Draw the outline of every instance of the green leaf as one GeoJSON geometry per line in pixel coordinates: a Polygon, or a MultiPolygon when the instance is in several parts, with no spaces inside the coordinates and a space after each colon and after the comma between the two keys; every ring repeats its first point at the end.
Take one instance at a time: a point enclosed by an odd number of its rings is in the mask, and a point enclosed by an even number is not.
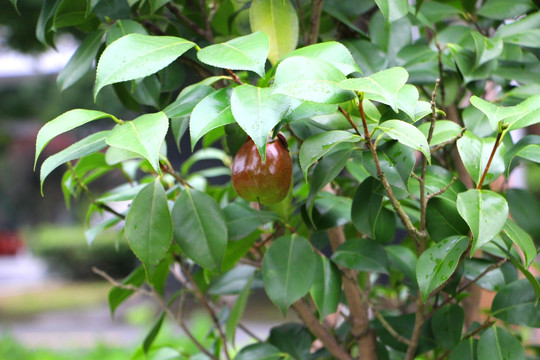
{"type": "Polygon", "coordinates": [[[215,91],[215,89],[208,85],[194,84],[183,89],[175,100],[175,101],[168,105],[163,111],[169,119],[183,117],[191,114],[195,106],[203,99],[215,91]]]}
{"type": "Polygon", "coordinates": [[[352,202],[351,213],[351,219],[355,227],[362,233],[369,237],[373,238],[376,222],[382,208],[382,203],[383,197],[379,190],[381,186],[380,182],[373,177],[370,176],[359,185],[356,191],[352,202]]]}
{"type": "Polygon", "coordinates": [[[391,138],[406,146],[410,147],[423,153],[430,163],[431,160],[431,155],[429,146],[426,138],[422,132],[417,128],[415,126],[400,120],[387,120],[376,127],[381,130],[391,138]]]}
{"type": "Polygon", "coordinates": [[[507,177],[508,177],[513,167],[512,165],[516,157],[535,162],[540,163],[540,135],[527,135],[521,139],[511,148],[507,152],[504,157],[504,160],[507,171],[507,177]]]}
{"type": "Polygon", "coordinates": [[[281,352],[274,346],[267,343],[261,342],[246,346],[235,356],[234,360],[251,360],[255,359],[264,360],[278,360],[283,358],[281,352]]]}
{"type": "MultiPolygon", "coordinates": [[[[464,165],[470,175],[477,185],[479,183],[487,165],[496,142],[496,138],[480,138],[470,131],[466,131],[463,137],[457,141],[457,148],[464,165]]],[[[504,173],[505,169],[504,159],[505,149],[504,143],[501,143],[495,153],[483,183],[485,185],[497,179],[500,175],[504,173]]]]}
{"type": "Polygon", "coordinates": [[[343,44],[335,41],[330,41],[322,43],[314,44],[296,50],[285,57],[299,56],[318,59],[328,62],[337,68],[346,76],[354,72],[361,72],[350,52],[343,44]]]}
{"type": "Polygon", "coordinates": [[[274,93],[284,94],[299,99],[320,103],[331,104],[338,104],[355,98],[356,96],[352,91],[344,90],[339,83],[346,79],[345,75],[337,68],[328,62],[314,58],[298,56],[285,58],[277,67],[275,79],[274,93]]]}
{"type": "Polygon", "coordinates": [[[477,348],[477,352],[478,360],[526,360],[525,352],[519,340],[502,328],[494,326],[484,332],[480,338],[477,348]]]}
{"type": "Polygon", "coordinates": [[[523,111],[507,119],[507,123],[509,124],[508,130],[514,130],[526,127],[540,122],[539,116],[540,114],[540,95],[535,95],[528,98],[517,106],[523,111]]]}
{"type": "Polygon", "coordinates": [[[476,49],[476,60],[475,64],[477,67],[482,65],[490,61],[498,58],[502,54],[503,48],[503,43],[502,39],[498,38],[489,38],[484,36],[476,31],[472,31],[471,34],[474,40],[476,49]]]}
{"type": "Polygon", "coordinates": [[[525,268],[528,268],[534,260],[537,254],[537,251],[534,243],[530,235],[528,234],[522,229],[512,220],[508,219],[504,226],[503,231],[514,243],[514,244],[520,248],[524,256],[524,264],[525,268]]]}
{"type": "MultiPolygon", "coordinates": [[[[351,199],[346,197],[333,195],[327,192],[320,192],[316,198],[313,206],[312,215],[312,223],[316,224],[318,230],[326,230],[336,226],[341,226],[350,222],[351,199]]],[[[305,221],[310,222],[307,218],[305,221]]],[[[303,206],[302,211],[305,209],[303,206]]]]}
{"type": "Polygon", "coordinates": [[[132,20],[118,20],[107,30],[106,39],[106,44],[107,46],[122,37],[131,33],[137,33],[145,35],[149,34],[148,33],[144,26],[137,22],[132,20]]]}
{"type": "Polygon", "coordinates": [[[207,133],[214,129],[234,122],[234,119],[230,104],[230,94],[227,89],[221,89],[214,92],[202,99],[194,108],[189,120],[189,124],[192,152],[198,140],[207,133]]]}
{"type": "Polygon", "coordinates": [[[147,185],[137,194],[132,203],[125,220],[125,231],[127,239],[133,252],[144,265],[148,278],[153,273],[153,269],[162,259],[165,255],[171,243],[173,228],[172,220],[167,201],[167,197],[164,189],[159,179],[157,179],[147,185]]]}
{"type": "Polygon", "coordinates": [[[319,313],[319,319],[321,323],[326,317],[328,315],[336,312],[339,302],[341,294],[341,287],[342,283],[341,279],[341,275],[338,268],[330,261],[326,257],[320,256],[316,256],[316,266],[313,285],[310,290],[310,292],[319,313]]]}
{"type": "Polygon", "coordinates": [[[483,3],[481,8],[477,10],[477,14],[487,18],[499,20],[503,20],[515,17],[526,13],[535,8],[530,0],[515,0],[510,2],[506,0],[490,0],[483,3]]]}
{"type": "Polygon", "coordinates": [[[486,273],[485,272],[490,266],[494,265],[495,262],[484,259],[473,258],[464,260],[464,275],[467,279],[472,280],[476,279],[479,275],[484,274],[482,277],[476,280],[476,284],[482,288],[491,291],[499,291],[508,283],[517,280],[517,270],[507,263],[509,270],[502,271],[503,266],[494,269],[486,273]]]}
{"type": "Polygon", "coordinates": [[[540,24],[540,13],[536,12],[513,22],[499,27],[493,37],[501,37],[506,42],[526,46],[537,47],[539,43],[538,40],[540,33],[538,28],[540,24]]]}
{"type": "Polygon", "coordinates": [[[159,165],[159,152],[168,130],[169,124],[168,118],[163,112],[142,115],[132,121],[128,121],[121,125],[115,126],[106,140],[108,145],[136,153],[148,160],[153,168],[157,173],[161,173],[159,165]]]}
{"type": "Polygon", "coordinates": [[[205,193],[192,189],[186,188],[176,200],[172,210],[172,216],[174,224],[174,239],[179,244],[182,251],[197,264],[203,268],[215,271],[219,271],[223,260],[227,244],[227,227],[223,213],[214,199],[205,193]]]}
{"type": "Polygon", "coordinates": [[[470,100],[471,104],[478,109],[484,113],[488,118],[490,123],[493,130],[497,130],[500,122],[513,116],[524,115],[526,110],[523,106],[515,106],[505,107],[499,106],[484,100],[483,99],[473,95],[470,100]]]}
{"type": "Polygon", "coordinates": [[[470,337],[462,341],[454,348],[450,354],[449,360],[477,360],[476,354],[477,352],[477,346],[478,340],[474,339],[474,337],[470,337]]]}
{"type": "Polygon", "coordinates": [[[281,350],[283,356],[287,356],[287,358],[298,360],[311,360],[311,348],[314,338],[305,325],[291,322],[276,326],[271,329],[270,334],[267,341],[281,350]]]}
{"type": "Polygon", "coordinates": [[[107,229],[108,229],[117,224],[121,221],[121,218],[117,217],[112,217],[110,218],[105,220],[88,228],[85,232],[85,237],[89,246],[91,246],[94,241],[99,234],[100,233],[107,229]]]}
{"type": "Polygon", "coordinates": [[[235,38],[225,43],[211,45],[204,48],[197,52],[198,59],[205,64],[224,69],[239,70],[244,70],[253,71],[263,78],[265,73],[265,64],[269,51],[269,44],[268,37],[263,31],[258,31],[252,34],[235,38]]]}
{"type": "Polygon", "coordinates": [[[540,205],[535,196],[531,191],[516,188],[506,190],[506,197],[509,204],[510,212],[514,221],[523,229],[534,238],[540,238],[540,222],[537,220],[540,219],[540,205]]]}
{"type": "Polygon", "coordinates": [[[267,251],[263,259],[262,266],[262,273],[265,291],[274,304],[281,310],[284,315],[288,307],[307,293],[311,287],[314,278],[315,266],[315,256],[309,242],[305,238],[295,235],[280,237],[274,241],[267,251]]]}
{"type": "Polygon", "coordinates": [[[472,257],[479,248],[497,236],[502,229],[507,220],[509,211],[507,202],[504,197],[490,190],[483,190],[471,189],[458,195],[457,200],[457,209],[461,217],[466,221],[470,228],[473,236],[473,241],[470,253],[472,257]]]}
{"type": "Polygon", "coordinates": [[[352,143],[360,141],[362,138],[359,136],[346,131],[336,130],[332,131],[329,131],[317,134],[310,137],[303,143],[300,149],[299,158],[300,163],[304,176],[307,181],[307,172],[310,166],[340,143],[347,142],[352,142],[352,143]]]}
{"type": "Polygon", "coordinates": [[[142,78],[155,73],[164,68],[195,45],[194,43],[181,38],[169,36],[155,36],[132,33],[125,36],[115,41],[108,46],[102,54],[99,60],[96,73],[96,79],[94,91],[94,99],[96,99],[98,93],[104,86],[120,82],[142,78]]]}
{"type": "Polygon", "coordinates": [[[100,111],[79,109],[75,109],[67,112],[46,123],[40,130],[37,135],[36,142],[36,151],[34,165],[34,170],[38,159],[38,158],[44,148],[52,139],[61,134],[92,121],[112,116],[100,111]]]}
{"type": "Polygon", "coordinates": [[[469,232],[469,228],[467,223],[463,219],[458,212],[456,202],[457,197],[453,199],[439,197],[435,197],[428,202],[426,213],[426,224],[428,232],[433,240],[437,242],[454,235],[467,235],[469,232]]]}
{"type": "MultiPolygon", "coordinates": [[[[111,313],[111,317],[113,317],[116,309],[127,299],[136,291],[131,290],[120,287],[114,286],[109,292],[108,297],[108,301],[111,313]]],[[[136,287],[141,286],[146,278],[144,269],[141,265],[134,270],[122,281],[122,285],[130,285],[136,287]]]]}
{"type": "MultiPolygon", "coordinates": [[[[258,269],[249,265],[238,265],[212,281],[207,291],[208,294],[213,295],[237,295],[246,289],[246,285],[254,285],[253,279],[258,269]]],[[[257,280],[255,282],[261,282],[257,280]]]]}
{"type": "Polygon", "coordinates": [[[253,0],[249,10],[249,19],[252,31],[260,31],[264,32],[268,35],[269,43],[269,49],[268,58],[272,64],[276,64],[283,56],[289,53],[296,48],[299,32],[298,18],[295,9],[289,0],[253,0]]]}
{"type": "Polygon", "coordinates": [[[52,26],[52,20],[57,8],[61,1],[62,0],[45,0],[42,7],[36,26],[36,37],[43,45],[48,46],[54,46],[53,44],[54,34],[51,30],[52,26]]]}
{"type": "Polygon", "coordinates": [[[235,202],[229,204],[223,209],[225,217],[227,221],[227,225],[229,240],[239,240],[247,236],[264,224],[272,221],[276,221],[280,219],[278,215],[272,212],[252,209],[247,203],[235,202]]]}
{"type": "MultiPolygon", "coordinates": [[[[430,144],[432,146],[438,145],[450,140],[454,138],[461,132],[462,128],[456,123],[452,121],[446,120],[439,120],[436,121],[430,144]]],[[[427,122],[422,124],[418,128],[425,136],[427,140],[431,123],[427,122]]]]}
{"type": "Polygon", "coordinates": [[[332,256],[331,259],[337,264],[344,267],[360,271],[377,272],[379,273],[388,274],[388,269],[389,267],[387,255],[384,247],[374,240],[365,238],[353,238],[346,241],[338,247],[332,256]]]}
{"type": "Polygon", "coordinates": [[[266,155],[266,145],[267,139],[270,133],[288,111],[289,105],[288,98],[282,95],[272,94],[271,88],[262,88],[249,85],[242,85],[234,88],[231,98],[231,109],[235,120],[254,142],[257,147],[263,161],[265,161],[266,155]]]}
{"type": "Polygon", "coordinates": [[[428,249],[419,257],[416,268],[416,277],[422,294],[422,298],[425,303],[429,295],[436,289],[446,282],[454,273],[459,263],[460,258],[467,249],[469,242],[467,237],[463,236],[451,236],[437,243],[428,249]]]}
{"type": "Polygon", "coordinates": [[[109,135],[111,131],[100,131],[102,132],[95,133],[75,143],[63,150],[49,157],[43,162],[40,173],[40,182],[41,192],[43,196],[43,183],[48,175],[59,166],[69,161],[77,159],[94,153],[106,147],[106,139],[109,135]]]}
{"type": "Polygon", "coordinates": [[[63,91],[71,86],[81,79],[91,68],[103,39],[104,31],[102,30],[97,30],[87,35],[67,64],[58,75],[57,80],[57,84],[61,91],[63,91]]]}
{"type": "Polygon", "coordinates": [[[435,339],[440,346],[445,349],[451,350],[458,344],[461,339],[461,335],[465,318],[464,310],[458,304],[449,304],[437,310],[433,316],[432,321],[432,329],[435,339]]]}
{"type": "Polygon", "coordinates": [[[166,315],[164,311],[162,313],[152,327],[146,336],[143,342],[143,351],[146,355],[147,354],[149,350],[157,336],[161,328],[166,315]]]}
{"type": "Polygon", "coordinates": [[[416,271],[417,255],[410,249],[402,245],[391,245],[385,247],[389,260],[391,268],[394,268],[405,275],[408,279],[412,281],[416,284],[416,271]]]}
{"type": "Polygon", "coordinates": [[[496,317],[507,323],[536,328],[540,328],[540,304],[537,303],[535,291],[530,282],[526,279],[521,279],[507,285],[497,293],[492,303],[491,310],[491,315],[496,317]]]}
{"type": "Polygon", "coordinates": [[[403,17],[408,14],[409,9],[409,5],[407,0],[374,0],[387,21],[388,22],[393,22],[403,17]]]}
{"type": "Polygon", "coordinates": [[[398,110],[398,96],[399,90],[406,84],[408,77],[408,73],[404,68],[398,67],[388,69],[378,72],[367,77],[350,79],[345,80],[340,83],[341,87],[348,90],[352,90],[365,93],[365,98],[381,102],[390,106],[396,113],[398,110]]]}
{"type": "Polygon", "coordinates": [[[235,338],[236,330],[246,307],[247,302],[251,288],[251,285],[253,281],[253,275],[247,282],[243,289],[239,294],[231,310],[225,326],[226,332],[226,337],[232,340],[233,346],[235,342],[235,338]]]}

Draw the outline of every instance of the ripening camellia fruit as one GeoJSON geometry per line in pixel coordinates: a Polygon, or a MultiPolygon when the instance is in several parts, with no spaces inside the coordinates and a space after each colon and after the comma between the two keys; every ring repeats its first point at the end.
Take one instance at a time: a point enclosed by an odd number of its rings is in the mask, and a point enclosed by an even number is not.
{"type": "Polygon", "coordinates": [[[283,135],[279,134],[278,139],[268,142],[266,149],[266,161],[263,162],[256,146],[250,138],[244,143],[234,158],[232,169],[232,182],[235,189],[239,196],[249,201],[258,202],[262,204],[269,204],[276,203],[284,199],[287,195],[291,186],[292,172],[292,161],[289,153],[287,149],[287,144],[283,135]]]}

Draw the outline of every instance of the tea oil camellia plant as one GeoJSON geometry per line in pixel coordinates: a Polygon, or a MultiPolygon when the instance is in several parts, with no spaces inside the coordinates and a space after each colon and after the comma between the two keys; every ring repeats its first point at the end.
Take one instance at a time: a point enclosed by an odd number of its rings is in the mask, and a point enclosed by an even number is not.
{"type": "Polygon", "coordinates": [[[95,66],[94,100],[109,86],[126,107],[140,114],[131,120],[95,110],[73,109],[47,122],[36,137],[36,162],[49,141],[61,134],[98,120],[109,125],[44,160],[39,170],[42,184],[55,168],[68,164],[61,184],[66,198],[85,196],[91,200],[88,217],[108,215],[87,231],[90,243],[96,233],[117,225],[142,265],[125,279],[115,279],[96,269],[113,284],[109,298],[111,312],[136,291],[152,297],[163,310],[134,358],[166,359],[452,359],[539,359],[540,355],[526,328],[540,328],[540,291],[535,260],[540,233],[540,206],[534,193],[507,185],[516,166],[535,168],[540,160],[540,16],[538,0],[467,0],[369,0],[357,1],[319,0],[121,0],[115,1],[45,0],[37,27],[37,37],[47,46],[54,46],[56,32],[83,34],[81,45],[58,77],[58,86],[65,91],[95,66]],[[253,290],[262,289],[282,313],[294,311],[299,319],[272,328],[267,338],[259,338],[243,325],[242,316],[253,290]],[[184,298],[190,294],[203,304],[214,323],[206,338],[195,337],[184,315],[184,298]],[[177,323],[191,340],[191,345],[153,343],[166,316],[177,323]],[[244,176],[235,191],[229,177],[234,158],[246,157],[247,150],[257,165],[244,176]],[[92,182],[110,172],[123,173],[127,183],[96,195],[92,182]],[[251,178],[274,161],[285,169],[265,179],[283,194],[275,195],[251,178]],[[181,164],[177,162],[180,142],[190,142],[192,151],[181,164]],[[181,284],[172,292],[163,290],[169,274],[181,284]],[[194,164],[211,159],[221,165],[194,171],[194,164]],[[240,330],[254,338],[248,345],[234,342],[240,330]],[[132,201],[127,212],[114,211],[112,202],[132,201]],[[225,295],[237,296],[229,307],[218,300],[225,295]],[[266,153],[276,146],[280,149],[277,161],[266,153]],[[288,141],[288,151],[278,137],[288,141]],[[292,170],[284,165],[292,158],[292,170]],[[214,180],[225,175],[227,182],[214,180]]]}

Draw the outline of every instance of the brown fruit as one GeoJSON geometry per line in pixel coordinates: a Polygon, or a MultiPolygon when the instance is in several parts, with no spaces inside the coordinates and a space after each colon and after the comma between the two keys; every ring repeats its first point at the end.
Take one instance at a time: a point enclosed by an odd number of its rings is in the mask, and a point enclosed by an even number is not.
{"type": "Polygon", "coordinates": [[[292,161],[286,146],[286,139],[279,133],[279,139],[268,143],[266,149],[266,161],[263,162],[254,142],[249,138],[239,150],[234,159],[232,167],[232,182],[235,189],[239,196],[249,201],[258,202],[262,204],[269,204],[276,203],[284,199],[287,195],[291,186],[292,172],[292,161]]]}

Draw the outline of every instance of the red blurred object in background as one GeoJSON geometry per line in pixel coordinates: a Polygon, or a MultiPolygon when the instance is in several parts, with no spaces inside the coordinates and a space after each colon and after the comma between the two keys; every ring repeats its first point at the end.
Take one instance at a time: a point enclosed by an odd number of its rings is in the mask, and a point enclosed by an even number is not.
{"type": "Polygon", "coordinates": [[[24,244],[18,232],[14,231],[0,230],[0,255],[14,255],[20,250],[21,250],[24,244]]]}

